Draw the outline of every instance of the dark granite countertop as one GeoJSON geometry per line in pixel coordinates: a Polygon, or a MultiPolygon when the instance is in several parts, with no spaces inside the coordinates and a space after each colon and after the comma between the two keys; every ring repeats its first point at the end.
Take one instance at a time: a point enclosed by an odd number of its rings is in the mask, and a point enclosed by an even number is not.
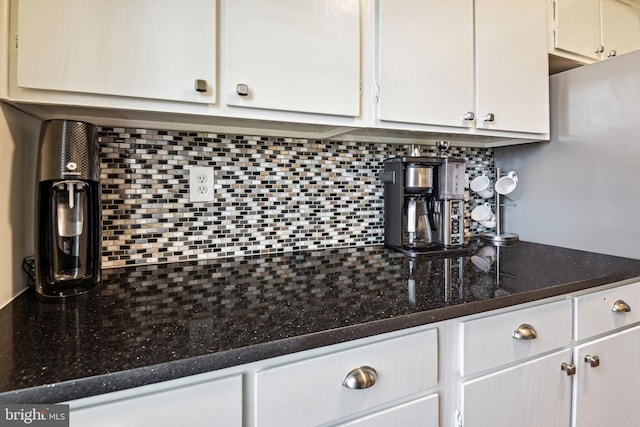
{"type": "Polygon", "coordinates": [[[39,303],[31,290],[24,293],[0,311],[0,402],[47,403],[64,401],[192,375],[351,340],[550,297],[640,276],[640,261],[524,242],[496,249],[478,242],[471,254],[410,258],[379,246],[337,249],[162,265],[144,265],[104,271],[100,290],[89,297],[63,305],[39,303]],[[477,255],[478,248],[493,261],[487,272],[477,255]]]}

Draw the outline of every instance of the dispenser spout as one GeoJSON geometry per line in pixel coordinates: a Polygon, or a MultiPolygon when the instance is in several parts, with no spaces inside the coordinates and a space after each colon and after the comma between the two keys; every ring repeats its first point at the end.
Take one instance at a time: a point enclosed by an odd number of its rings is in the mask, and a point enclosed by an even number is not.
{"type": "Polygon", "coordinates": [[[73,210],[75,203],[74,187],[73,183],[69,182],[70,183],[67,183],[69,207],[70,210],[73,210]]]}

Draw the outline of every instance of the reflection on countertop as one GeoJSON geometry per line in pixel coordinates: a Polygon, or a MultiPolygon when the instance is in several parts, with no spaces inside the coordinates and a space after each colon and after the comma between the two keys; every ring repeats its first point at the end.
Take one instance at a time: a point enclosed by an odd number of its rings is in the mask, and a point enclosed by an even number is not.
{"type": "Polygon", "coordinates": [[[232,366],[330,344],[499,308],[640,276],[640,261],[524,242],[504,247],[485,246],[475,241],[470,255],[407,257],[380,246],[333,249],[160,265],[143,265],[103,271],[103,281],[97,293],[65,305],[39,303],[30,291],[0,310],[0,337],[6,341],[0,348],[0,401],[52,402],[107,392],[232,366]]]}

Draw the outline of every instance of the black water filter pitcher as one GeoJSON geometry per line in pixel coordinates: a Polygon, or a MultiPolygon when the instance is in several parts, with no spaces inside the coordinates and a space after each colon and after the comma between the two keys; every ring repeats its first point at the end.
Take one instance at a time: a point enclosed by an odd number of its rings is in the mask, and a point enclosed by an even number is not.
{"type": "Polygon", "coordinates": [[[101,217],[98,146],[95,126],[89,123],[67,120],[50,120],[42,123],[39,143],[38,158],[36,202],[35,267],[36,276],[35,285],[38,296],[50,301],[63,301],[67,298],[88,292],[96,287],[100,281],[101,217]]]}

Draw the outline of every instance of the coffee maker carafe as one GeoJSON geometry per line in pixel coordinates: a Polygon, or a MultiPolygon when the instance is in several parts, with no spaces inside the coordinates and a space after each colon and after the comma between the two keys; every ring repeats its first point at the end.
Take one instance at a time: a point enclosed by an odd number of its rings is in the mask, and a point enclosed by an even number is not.
{"type": "Polygon", "coordinates": [[[62,301],[67,297],[84,293],[94,288],[100,282],[101,216],[98,149],[95,126],[84,122],[64,120],[49,120],[42,123],[39,145],[38,158],[36,204],[35,267],[36,275],[35,286],[38,296],[47,300],[62,301]]]}

